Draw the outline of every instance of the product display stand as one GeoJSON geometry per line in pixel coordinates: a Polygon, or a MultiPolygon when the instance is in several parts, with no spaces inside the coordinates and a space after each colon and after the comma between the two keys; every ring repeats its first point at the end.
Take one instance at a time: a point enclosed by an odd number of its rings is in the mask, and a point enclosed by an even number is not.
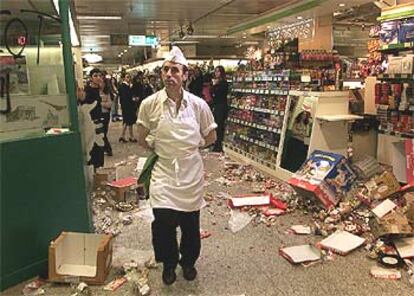
{"type": "Polygon", "coordinates": [[[231,109],[227,124],[225,148],[226,153],[232,157],[251,164],[268,173],[278,178],[285,180],[289,179],[289,174],[279,167],[290,109],[289,84],[289,71],[279,72],[280,73],[266,72],[253,72],[233,77],[233,89],[230,95],[231,109]]]}

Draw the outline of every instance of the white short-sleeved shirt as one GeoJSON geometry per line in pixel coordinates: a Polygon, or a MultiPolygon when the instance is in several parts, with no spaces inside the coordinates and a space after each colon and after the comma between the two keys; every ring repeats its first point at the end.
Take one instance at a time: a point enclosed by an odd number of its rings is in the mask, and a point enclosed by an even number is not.
{"type": "MultiPolygon", "coordinates": [[[[174,101],[168,98],[165,88],[143,100],[140,106],[137,123],[148,129],[150,132],[146,140],[151,148],[153,143],[154,132],[157,127],[163,111],[168,113],[168,110],[176,117],[176,105],[174,101]],[[167,108],[162,108],[164,103],[167,108]]],[[[215,121],[210,108],[204,100],[184,90],[183,99],[179,112],[188,112],[187,107],[192,109],[200,126],[200,132],[202,137],[206,137],[211,131],[218,127],[215,121]]],[[[200,146],[204,145],[200,142],[200,146]]]]}

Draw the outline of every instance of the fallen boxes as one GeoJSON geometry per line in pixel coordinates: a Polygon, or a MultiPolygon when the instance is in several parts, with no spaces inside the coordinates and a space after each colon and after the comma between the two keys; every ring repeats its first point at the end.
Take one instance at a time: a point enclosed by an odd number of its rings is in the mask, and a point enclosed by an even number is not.
{"type": "Polygon", "coordinates": [[[386,215],[380,219],[378,218],[371,219],[369,223],[371,230],[372,234],[377,238],[384,236],[391,235],[412,235],[412,228],[409,223],[407,217],[403,214],[397,211],[395,211],[386,215]]]}
{"type": "Polygon", "coordinates": [[[112,261],[112,235],[84,233],[68,232],[62,232],[57,239],[51,242],[49,247],[48,264],[49,280],[53,282],[64,282],[67,277],[79,277],[80,281],[92,284],[103,284],[105,281],[110,270],[112,261]]]}
{"type": "Polygon", "coordinates": [[[352,170],[348,162],[343,156],[338,154],[315,150],[297,172],[296,172],[288,182],[300,195],[315,197],[321,201],[325,208],[331,208],[337,205],[338,203],[351,188],[353,183],[356,179],[356,175],[352,170]]]}

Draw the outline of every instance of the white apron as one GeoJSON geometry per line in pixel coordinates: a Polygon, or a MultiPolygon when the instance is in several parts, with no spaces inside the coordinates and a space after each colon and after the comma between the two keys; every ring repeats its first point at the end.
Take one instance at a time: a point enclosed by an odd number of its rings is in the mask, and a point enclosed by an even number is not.
{"type": "Polygon", "coordinates": [[[163,111],[156,129],[154,133],[154,149],[159,158],[152,171],[152,175],[150,185],[150,203],[153,208],[168,208],[181,211],[194,211],[199,210],[206,204],[203,197],[204,183],[204,168],[202,158],[199,152],[200,143],[204,141],[200,132],[200,126],[193,111],[190,101],[184,110],[179,110],[176,117],[172,116],[170,110],[166,111],[165,103],[162,104],[163,111]]]}

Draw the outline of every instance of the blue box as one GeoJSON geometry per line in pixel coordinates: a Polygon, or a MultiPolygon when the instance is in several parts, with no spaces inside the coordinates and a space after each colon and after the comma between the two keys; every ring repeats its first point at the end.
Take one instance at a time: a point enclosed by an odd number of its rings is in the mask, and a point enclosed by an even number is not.
{"type": "Polygon", "coordinates": [[[357,177],[351,168],[347,160],[344,156],[338,154],[316,150],[315,150],[296,173],[292,177],[288,182],[298,193],[307,196],[313,196],[321,201],[325,208],[331,208],[337,205],[338,203],[352,187],[357,177]]]}
{"type": "Polygon", "coordinates": [[[394,20],[396,21],[391,21],[383,22],[381,25],[381,29],[379,34],[381,45],[398,44],[399,38],[398,39],[399,33],[399,29],[400,21],[394,20]]]}
{"type": "Polygon", "coordinates": [[[414,42],[414,18],[410,18],[401,22],[399,26],[399,36],[398,38],[400,43],[413,42],[414,42]]]}

